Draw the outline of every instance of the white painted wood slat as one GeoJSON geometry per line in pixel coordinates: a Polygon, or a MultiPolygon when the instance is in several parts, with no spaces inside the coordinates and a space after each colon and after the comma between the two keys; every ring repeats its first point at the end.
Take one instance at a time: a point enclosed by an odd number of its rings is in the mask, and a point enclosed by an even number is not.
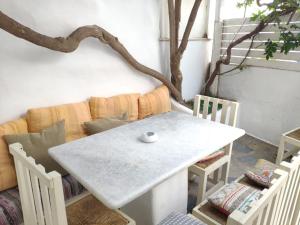
{"type": "MultiPolygon", "coordinates": [[[[257,35],[252,46],[252,48],[244,64],[248,66],[264,67],[269,68],[286,70],[293,71],[300,71],[300,47],[291,51],[286,55],[277,51],[272,59],[273,60],[267,60],[264,54],[265,44],[268,39],[275,41],[279,41],[279,30],[278,26],[272,23],[257,35]]],[[[222,36],[221,45],[220,50],[216,49],[213,51],[216,53],[220,53],[220,57],[226,56],[226,50],[230,43],[235,40],[254,30],[258,23],[259,22],[253,21],[255,22],[249,20],[251,19],[248,18],[244,19],[229,19],[223,21],[222,36]]],[[[232,56],[230,64],[233,65],[238,65],[243,59],[248,51],[251,44],[251,40],[249,39],[236,46],[232,49],[232,56]]],[[[290,24],[295,24],[300,26],[300,13],[297,13],[293,18],[290,24]]],[[[282,17],[282,21],[280,25],[287,27],[286,21],[287,21],[289,17],[282,17]]],[[[296,35],[300,34],[300,29],[296,29],[291,31],[296,35]]],[[[226,72],[225,68],[223,65],[221,68],[221,73],[226,72]]]]}

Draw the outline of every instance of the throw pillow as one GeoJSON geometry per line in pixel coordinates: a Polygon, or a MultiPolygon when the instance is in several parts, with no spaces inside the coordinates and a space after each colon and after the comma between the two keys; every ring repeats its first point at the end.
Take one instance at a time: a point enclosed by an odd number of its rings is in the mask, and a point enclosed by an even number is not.
{"type": "Polygon", "coordinates": [[[98,119],[109,118],[117,116],[122,114],[123,113],[127,113],[128,115],[128,120],[133,121],[138,119],[138,99],[140,95],[141,94],[122,94],[124,95],[119,95],[111,97],[106,98],[104,97],[91,97],[89,101],[90,108],[92,117],[94,119],[98,119]]]}
{"type": "Polygon", "coordinates": [[[15,143],[19,143],[22,144],[23,148],[27,155],[33,157],[37,163],[43,165],[48,173],[54,170],[58,172],[62,175],[68,174],[56,161],[49,156],[48,151],[49,148],[65,143],[65,136],[64,121],[61,121],[48,128],[44,129],[39,133],[17,134],[9,135],[5,135],[4,138],[8,145],[15,143]]]}
{"type": "Polygon", "coordinates": [[[154,115],[171,111],[171,101],[169,91],[167,87],[162,85],[156,89],[144,95],[139,97],[139,119],[142,119],[146,117],[154,115]]]}
{"type": "Polygon", "coordinates": [[[86,122],[84,124],[85,129],[88,134],[88,135],[92,135],[98,133],[114,128],[124,125],[128,123],[126,120],[120,118],[124,118],[125,117],[120,117],[118,118],[108,118],[100,119],[92,121],[86,122]]]}
{"type": "Polygon", "coordinates": [[[261,193],[260,191],[249,186],[233,182],[235,183],[228,184],[224,186],[218,191],[211,195],[208,199],[209,202],[216,208],[221,212],[228,216],[229,215],[235,210],[238,209],[241,211],[245,212],[249,210],[249,206],[252,202],[257,200],[261,197],[261,193]]]}
{"type": "Polygon", "coordinates": [[[278,166],[272,163],[267,161],[268,160],[259,159],[254,169],[250,170],[245,173],[245,176],[257,184],[263,187],[268,188],[271,186],[271,182],[274,174],[274,172],[278,167],[278,166]]]}

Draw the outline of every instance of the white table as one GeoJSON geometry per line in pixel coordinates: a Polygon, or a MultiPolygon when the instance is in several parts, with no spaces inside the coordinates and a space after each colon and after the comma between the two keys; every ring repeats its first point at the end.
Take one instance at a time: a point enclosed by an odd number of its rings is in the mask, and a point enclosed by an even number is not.
{"type": "Polygon", "coordinates": [[[155,225],[172,211],[186,212],[188,183],[187,168],[201,159],[232,142],[244,134],[243,130],[197,118],[180,112],[170,112],[135,122],[91,136],[58,146],[50,149],[49,154],[99,200],[112,209],[120,208],[137,222],[137,225],[155,225]],[[155,131],[159,136],[159,141],[149,144],[143,143],[138,139],[145,131],[155,131]]]}

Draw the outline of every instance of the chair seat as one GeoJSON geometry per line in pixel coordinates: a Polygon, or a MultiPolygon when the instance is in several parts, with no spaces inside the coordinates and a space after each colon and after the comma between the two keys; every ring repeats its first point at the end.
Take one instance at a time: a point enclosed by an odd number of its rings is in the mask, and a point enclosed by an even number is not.
{"type": "Polygon", "coordinates": [[[206,225],[206,224],[191,215],[186,215],[181,213],[175,212],[173,212],[158,224],[159,225],[206,225]]]}
{"type": "Polygon", "coordinates": [[[287,136],[293,138],[297,140],[300,140],[300,129],[298,129],[292,132],[287,134],[287,136]]]}
{"type": "Polygon", "coordinates": [[[67,207],[66,212],[67,213],[68,225],[126,225],[130,222],[123,216],[116,211],[108,208],[91,195],[90,195],[82,199],[67,207]]]}
{"type": "Polygon", "coordinates": [[[220,159],[225,156],[225,151],[218,151],[218,152],[211,155],[207,157],[207,158],[196,163],[197,166],[203,169],[204,169],[211,165],[220,159]]]}

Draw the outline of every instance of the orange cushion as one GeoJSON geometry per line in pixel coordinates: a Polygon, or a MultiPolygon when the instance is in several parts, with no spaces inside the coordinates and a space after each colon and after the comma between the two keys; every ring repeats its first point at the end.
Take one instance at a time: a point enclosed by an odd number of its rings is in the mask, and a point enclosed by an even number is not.
{"type": "Polygon", "coordinates": [[[66,140],[70,141],[86,136],[83,126],[82,126],[84,122],[91,121],[91,117],[88,102],[79,102],[81,103],[68,104],[50,107],[41,108],[33,109],[28,110],[27,114],[27,118],[28,128],[29,132],[38,132],[52,125],[61,120],[65,120],[65,124],[66,140]]]}
{"type": "Polygon", "coordinates": [[[21,134],[28,133],[27,124],[25,119],[20,119],[13,121],[0,125],[0,191],[8,189],[16,186],[17,182],[14,164],[13,159],[9,152],[8,147],[3,137],[4,135],[17,134],[21,134]]]}
{"type": "Polygon", "coordinates": [[[115,117],[119,116],[125,113],[127,113],[129,122],[130,121],[137,120],[138,118],[138,99],[140,95],[141,94],[124,94],[106,98],[102,97],[91,97],[90,101],[89,101],[91,112],[92,118],[95,119],[99,119],[115,117]]]}
{"type": "Polygon", "coordinates": [[[169,91],[167,87],[163,85],[153,91],[144,95],[139,98],[139,119],[142,119],[148,116],[149,116],[162,113],[171,111],[171,103],[169,91]]]}

